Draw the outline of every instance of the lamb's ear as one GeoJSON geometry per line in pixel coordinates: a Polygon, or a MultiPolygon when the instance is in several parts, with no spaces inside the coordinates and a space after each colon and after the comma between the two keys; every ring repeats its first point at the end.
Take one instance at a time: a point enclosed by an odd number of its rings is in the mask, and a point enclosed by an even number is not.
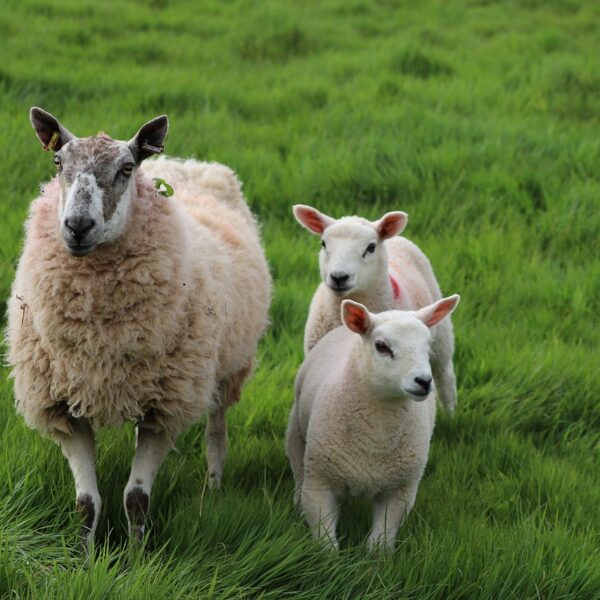
{"type": "Polygon", "coordinates": [[[157,117],[143,125],[132,139],[127,143],[138,165],[152,154],[158,154],[164,151],[164,141],[167,135],[169,125],[167,115],[157,117]]]}
{"type": "Polygon", "coordinates": [[[408,219],[407,213],[400,211],[388,212],[381,218],[373,223],[374,226],[380,238],[385,239],[395,236],[401,233],[406,226],[408,219]]]}
{"type": "Polygon", "coordinates": [[[460,297],[457,293],[447,298],[443,298],[436,302],[419,310],[414,313],[416,317],[429,327],[431,327],[435,325],[454,311],[459,302],[460,297]]]}
{"type": "Polygon", "coordinates": [[[300,224],[314,234],[321,235],[327,227],[334,223],[336,220],[320,212],[314,208],[306,205],[297,204],[293,206],[293,212],[296,219],[300,224]]]}
{"type": "Polygon", "coordinates": [[[370,313],[364,305],[350,300],[343,300],[341,307],[341,315],[342,321],[347,328],[354,332],[364,336],[367,333],[371,326],[371,322],[370,313]]]}
{"type": "Polygon", "coordinates": [[[38,137],[42,143],[45,151],[58,151],[64,145],[75,138],[54,116],[40,108],[36,107],[31,107],[29,115],[31,123],[38,137]]]}

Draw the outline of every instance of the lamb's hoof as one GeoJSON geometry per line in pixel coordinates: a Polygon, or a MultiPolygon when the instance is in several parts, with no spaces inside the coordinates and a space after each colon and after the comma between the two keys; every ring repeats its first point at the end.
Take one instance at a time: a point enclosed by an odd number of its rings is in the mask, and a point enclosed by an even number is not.
{"type": "Polygon", "coordinates": [[[144,536],[145,524],[149,506],[149,495],[140,487],[135,487],[126,493],[126,498],[125,503],[129,526],[130,539],[137,545],[141,544],[144,536]]]}

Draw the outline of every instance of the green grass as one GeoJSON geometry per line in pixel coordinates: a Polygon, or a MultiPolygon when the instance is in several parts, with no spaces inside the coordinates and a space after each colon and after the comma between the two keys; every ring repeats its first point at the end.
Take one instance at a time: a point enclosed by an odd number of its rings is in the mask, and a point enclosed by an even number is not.
{"type": "Polygon", "coordinates": [[[5,0],[0,7],[0,182],[0,298],[7,298],[22,242],[22,224],[38,186],[54,169],[27,121],[27,109],[34,104],[53,112],[78,136],[102,130],[126,140],[148,119],[165,111],[172,120],[167,153],[221,161],[238,171],[248,198],[264,224],[264,237],[276,285],[271,327],[261,347],[259,369],[230,418],[230,450],[222,495],[206,493],[202,423],[187,431],[160,471],[152,498],[151,525],[144,554],[130,555],[121,498],[133,452],[133,428],[104,432],[100,438],[98,471],[104,504],[95,553],[87,566],[77,553],[73,480],[58,447],[26,428],[14,412],[11,388],[3,376],[0,383],[0,594],[13,597],[61,598],[285,598],[600,598],[600,355],[598,337],[600,285],[600,4],[578,0],[414,2],[342,0],[297,3],[168,1],[83,3],[78,1],[5,0]],[[399,536],[397,552],[391,557],[369,557],[362,544],[369,527],[369,507],[358,500],[347,504],[341,524],[342,552],[333,556],[314,544],[291,504],[292,481],[282,445],[309,300],[318,281],[317,240],[299,228],[289,210],[293,202],[310,203],[337,217],[351,211],[375,218],[386,210],[401,209],[411,213],[406,233],[429,255],[444,291],[463,295],[455,318],[459,404],[454,419],[440,417],[414,511],[399,536]]]}

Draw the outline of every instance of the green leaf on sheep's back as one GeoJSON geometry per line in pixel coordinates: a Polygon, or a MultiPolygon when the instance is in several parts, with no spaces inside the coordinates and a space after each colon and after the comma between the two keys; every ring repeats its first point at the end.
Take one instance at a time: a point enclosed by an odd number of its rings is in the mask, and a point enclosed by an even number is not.
{"type": "Polygon", "coordinates": [[[156,189],[159,190],[159,194],[165,197],[171,197],[174,193],[173,187],[169,184],[162,178],[157,177],[152,179],[154,180],[156,189]]]}

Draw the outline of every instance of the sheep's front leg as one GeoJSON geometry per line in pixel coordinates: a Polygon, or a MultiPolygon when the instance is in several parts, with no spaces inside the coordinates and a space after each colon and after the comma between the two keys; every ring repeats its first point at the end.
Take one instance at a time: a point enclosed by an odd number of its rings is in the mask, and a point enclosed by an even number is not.
{"type": "Polygon", "coordinates": [[[205,438],[207,457],[209,480],[209,486],[214,489],[219,489],[221,485],[222,474],[227,452],[227,439],[226,416],[227,406],[221,405],[208,414],[207,425],[205,431],[205,438]]]}
{"type": "Polygon", "coordinates": [[[335,495],[328,486],[309,477],[304,479],[301,495],[301,503],[303,512],[307,522],[311,529],[315,539],[319,539],[327,543],[332,549],[337,550],[338,544],[336,537],[336,530],[339,513],[339,509],[335,495]]]}
{"type": "Polygon", "coordinates": [[[418,486],[418,481],[412,485],[406,487],[387,495],[382,495],[375,498],[373,504],[373,524],[371,532],[368,539],[368,545],[371,550],[381,548],[391,552],[394,548],[396,536],[399,528],[412,509],[415,503],[418,486]]]}
{"type": "Polygon", "coordinates": [[[163,433],[156,433],[144,428],[137,427],[137,447],[129,479],[124,494],[124,504],[129,526],[129,535],[135,542],[140,543],[143,538],[151,491],[156,474],[164,459],[172,447],[172,442],[170,437],[163,433]]]}
{"type": "Polygon", "coordinates": [[[436,325],[437,329],[433,344],[433,351],[431,361],[432,372],[435,386],[436,394],[439,403],[442,408],[451,414],[454,412],[457,402],[456,378],[455,377],[453,364],[454,342],[452,324],[448,318],[436,325]]]}
{"type": "Polygon", "coordinates": [[[90,546],[93,542],[93,538],[99,519],[101,504],[101,499],[98,491],[95,464],[96,457],[95,446],[95,440],[93,432],[87,421],[82,419],[75,421],[71,435],[61,433],[54,436],[68,462],[74,477],[76,492],[76,505],[83,518],[82,534],[85,540],[90,546]]]}

